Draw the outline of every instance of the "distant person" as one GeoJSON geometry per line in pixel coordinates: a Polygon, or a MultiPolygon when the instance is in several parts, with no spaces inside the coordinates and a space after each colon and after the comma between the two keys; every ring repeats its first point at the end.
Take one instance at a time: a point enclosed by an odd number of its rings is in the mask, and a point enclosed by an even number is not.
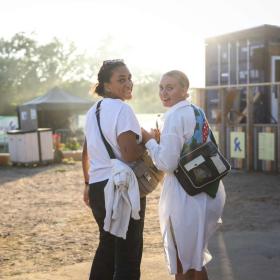
{"type": "MultiPolygon", "coordinates": [[[[93,215],[98,225],[100,234],[99,244],[93,261],[89,279],[94,280],[136,280],[140,279],[140,268],[143,246],[143,236],[144,218],[146,203],[146,199],[138,197],[140,216],[138,220],[131,218],[130,217],[126,239],[119,237],[104,230],[104,220],[106,216],[107,205],[105,205],[106,198],[104,194],[104,190],[114,170],[111,164],[110,157],[101,136],[96,116],[97,104],[95,104],[88,112],[86,116],[85,135],[85,140],[83,148],[83,156],[82,160],[85,183],[84,196],[84,200],[87,205],[91,207],[93,215]]],[[[130,100],[132,96],[133,83],[130,71],[122,60],[108,60],[103,62],[98,74],[98,84],[95,89],[95,93],[103,98],[100,107],[100,122],[101,130],[112,149],[117,159],[128,164],[135,161],[142,156],[145,150],[144,146],[138,143],[137,138],[141,139],[141,128],[134,113],[131,108],[125,101],[130,100]]],[[[107,198],[112,201],[112,197],[107,198]]],[[[122,215],[120,219],[125,219],[122,215]]]]}
{"type": "Polygon", "coordinates": [[[162,76],[159,87],[159,95],[163,106],[170,108],[166,113],[162,132],[158,140],[159,131],[155,130],[149,133],[143,129],[142,131],[143,141],[158,169],[167,173],[164,182],[159,204],[159,214],[161,230],[169,269],[171,274],[175,274],[175,280],[182,280],[191,279],[200,280],[204,280],[208,279],[207,272],[205,266],[212,258],[207,248],[208,241],[217,228],[222,214],[225,201],[225,192],[222,182],[218,183],[213,197],[204,192],[198,194],[194,196],[190,196],[181,186],[173,172],[177,168],[180,156],[184,143],[188,143],[194,136],[194,132],[196,128],[196,120],[192,104],[186,100],[188,96],[189,81],[186,75],[180,71],[175,70],[166,73],[162,76]]]}

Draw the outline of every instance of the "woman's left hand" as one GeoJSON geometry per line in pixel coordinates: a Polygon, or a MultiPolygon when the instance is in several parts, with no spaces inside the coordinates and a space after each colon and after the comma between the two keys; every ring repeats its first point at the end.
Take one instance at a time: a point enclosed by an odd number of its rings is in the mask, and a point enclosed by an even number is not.
{"type": "Polygon", "coordinates": [[[151,136],[149,132],[148,132],[143,128],[141,128],[142,134],[142,143],[145,144],[151,139],[153,138],[152,135],[151,136]]]}
{"type": "Polygon", "coordinates": [[[160,141],[160,133],[159,129],[151,129],[150,133],[151,137],[155,139],[159,144],[160,141]]]}

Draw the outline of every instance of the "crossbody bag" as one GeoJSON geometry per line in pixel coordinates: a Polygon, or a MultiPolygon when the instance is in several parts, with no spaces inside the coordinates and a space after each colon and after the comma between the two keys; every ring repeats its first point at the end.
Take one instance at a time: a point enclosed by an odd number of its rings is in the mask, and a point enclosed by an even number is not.
{"type": "MultiPolygon", "coordinates": [[[[139,185],[140,197],[143,197],[154,191],[163,179],[164,173],[156,168],[146,150],[141,158],[136,161],[131,167],[136,176],[139,185]]],[[[111,146],[103,135],[100,123],[100,108],[102,100],[100,100],[97,105],[96,109],[96,113],[97,121],[100,133],[104,144],[109,155],[111,159],[115,159],[116,157],[111,146]]]]}
{"type": "Polygon", "coordinates": [[[191,105],[194,110],[196,121],[196,125],[194,134],[191,140],[184,144],[181,154],[178,166],[174,173],[180,184],[187,193],[192,196],[204,192],[214,198],[216,194],[220,180],[227,175],[231,168],[230,164],[219,150],[212,132],[209,126],[205,116],[201,109],[193,105],[191,105]]]}

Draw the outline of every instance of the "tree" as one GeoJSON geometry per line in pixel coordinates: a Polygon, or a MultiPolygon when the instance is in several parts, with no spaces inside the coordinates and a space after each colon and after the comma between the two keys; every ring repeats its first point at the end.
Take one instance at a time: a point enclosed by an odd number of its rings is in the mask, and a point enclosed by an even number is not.
{"type": "Polygon", "coordinates": [[[141,75],[140,76],[138,72],[135,83],[133,91],[133,98],[130,102],[131,105],[137,113],[158,113],[166,111],[163,107],[159,98],[158,90],[158,85],[160,78],[160,74],[156,73],[145,75],[141,75]]]}
{"type": "MultiPolygon", "coordinates": [[[[17,33],[9,40],[0,39],[0,115],[15,114],[17,106],[35,97],[43,94],[53,87],[57,86],[71,93],[84,97],[89,97],[88,92],[91,85],[96,80],[98,71],[103,60],[120,57],[121,51],[116,49],[112,37],[107,37],[102,41],[94,56],[90,56],[85,53],[80,53],[73,43],[64,44],[55,37],[51,42],[44,44],[39,44],[35,39],[34,33],[28,36],[23,33],[17,33]]],[[[144,74],[134,69],[133,78],[135,82],[134,91],[134,98],[130,103],[138,113],[156,113],[164,110],[158,97],[158,88],[159,74],[155,73],[149,74],[144,74]]]]}
{"type": "Polygon", "coordinates": [[[81,89],[78,89],[78,84],[82,85],[82,90],[90,84],[87,79],[92,73],[93,66],[91,64],[91,60],[87,58],[85,54],[79,54],[74,44],[62,44],[58,39],[54,38],[51,42],[44,45],[39,45],[37,41],[32,37],[28,37],[23,33],[17,33],[8,41],[0,38],[0,114],[5,114],[12,113],[16,106],[28,100],[44,93],[52,87],[57,86],[69,88],[75,84],[75,91],[81,95],[81,89]]]}

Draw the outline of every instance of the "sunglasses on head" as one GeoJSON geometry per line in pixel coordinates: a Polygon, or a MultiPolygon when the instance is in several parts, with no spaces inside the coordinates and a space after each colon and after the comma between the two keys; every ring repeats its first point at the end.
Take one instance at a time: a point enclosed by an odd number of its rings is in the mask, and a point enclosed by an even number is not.
{"type": "Polygon", "coordinates": [[[107,60],[103,61],[103,65],[108,65],[117,63],[121,62],[124,63],[124,60],[122,59],[113,59],[111,60],[107,60]]]}

